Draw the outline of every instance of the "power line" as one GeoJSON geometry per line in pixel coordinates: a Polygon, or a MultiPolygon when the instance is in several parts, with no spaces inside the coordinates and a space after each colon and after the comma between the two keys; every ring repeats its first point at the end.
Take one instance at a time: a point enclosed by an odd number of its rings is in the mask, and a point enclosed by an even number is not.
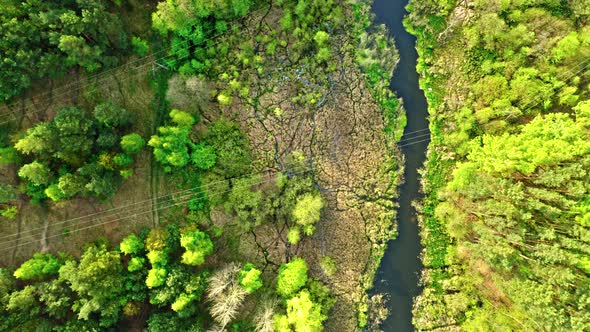
{"type": "MultiPolygon", "coordinates": [[[[68,232],[71,233],[76,232],[123,220],[140,215],[151,213],[151,209],[148,210],[144,209],[135,211],[126,216],[87,226],[70,231],[68,232]]],[[[194,193],[183,195],[180,201],[168,205],[162,208],[160,207],[155,207],[159,211],[186,203],[193,199],[194,193]]],[[[0,248],[0,251],[4,251],[13,249],[13,244],[11,244],[15,239],[0,242],[0,247],[7,245],[9,246],[7,247],[0,248]]],[[[270,181],[272,179],[269,179],[251,183],[244,186],[237,186],[241,189],[244,189],[270,181]]],[[[214,193],[207,197],[216,197],[231,192],[234,188],[214,193]]],[[[308,171],[307,166],[302,166],[298,172],[292,173],[298,175],[303,174],[308,171]]],[[[17,244],[14,246],[18,247],[37,242],[41,239],[30,241],[23,243],[17,244]]],[[[103,219],[114,216],[114,214],[103,216],[98,219],[103,219]]],[[[46,239],[64,235],[62,234],[54,234],[56,235],[46,237],[46,239]]],[[[34,235],[29,236],[40,236],[42,233],[34,235]]],[[[82,224],[92,221],[96,221],[95,219],[85,222],[82,224]]],[[[204,194],[205,192],[201,190],[200,193],[204,194]]],[[[65,230],[65,227],[60,229],[65,230]]]]}
{"type": "Polygon", "coordinates": [[[432,139],[428,138],[426,139],[425,139],[418,141],[412,142],[407,144],[399,145],[398,148],[406,147],[409,146],[425,142],[428,142],[432,139]]]}
{"type": "MultiPolygon", "coordinates": [[[[83,227],[69,232],[70,233],[76,232],[84,230],[127,219],[138,215],[142,215],[151,212],[151,209],[132,213],[126,216],[92,225],[83,227]]],[[[189,193],[180,196],[181,201],[169,205],[162,208],[158,207],[155,208],[159,211],[163,210],[189,202],[193,197],[199,193],[189,193]]],[[[13,249],[12,242],[19,238],[0,242],[0,247],[4,245],[9,245],[8,247],[0,248],[0,251],[4,251],[13,249]]],[[[400,148],[417,144],[430,141],[430,138],[397,146],[400,148]]],[[[207,197],[216,197],[232,191],[232,189],[214,193],[207,197]]],[[[302,174],[309,170],[306,166],[301,166],[300,170],[293,174],[302,174]]],[[[18,247],[37,242],[41,239],[36,240],[30,241],[24,243],[16,244],[17,248],[18,247]]],[[[250,184],[241,188],[245,188],[264,183],[270,180],[264,180],[259,182],[250,184]]],[[[240,176],[243,178],[252,175],[259,175],[268,171],[266,171],[240,176]]],[[[85,217],[75,218],[58,223],[62,224],[85,217]]],[[[105,219],[117,213],[111,213],[111,214],[99,217],[101,219],[105,219]]],[[[46,237],[46,239],[57,237],[63,234],[56,234],[52,236],[46,237]]],[[[85,224],[95,220],[96,218],[80,223],[85,224]]],[[[200,194],[206,193],[202,190],[200,190],[200,194]]],[[[28,236],[38,236],[42,234],[30,235],[28,236]]],[[[182,191],[181,192],[195,189],[193,188],[182,191]]],[[[166,195],[167,196],[173,195],[175,193],[166,195]]],[[[178,199],[178,197],[169,200],[178,199]]],[[[57,224],[51,224],[52,226],[57,224]]]]}
{"type": "MultiPolygon", "coordinates": [[[[127,71],[137,70],[153,64],[158,64],[158,62],[167,58],[172,57],[181,52],[188,51],[192,48],[196,47],[213,46],[219,45],[222,42],[218,40],[211,45],[205,45],[206,42],[213,41],[221,36],[225,35],[225,33],[221,33],[212,37],[204,39],[201,45],[194,44],[185,48],[181,48],[167,55],[129,69],[127,71]]],[[[128,64],[124,64],[83,80],[88,85],[95,83],[95,87],[87,91],[95,92],[100,84],[111,79],[106,75],[123,67],[128,66],[128,64]],[[90,81],[95,79],[98,81],[92,82],[90,81]]],[[[52,97],[57,99],[73,92],[77,92],[83,89],[82,82],[75,82],[59,88],[64,92],[52,97]],[[81,85],[74,89],[67,89],[68,87],[74,85],[81,85]]],[[[11,111],[0,114],[0,120],[4,115],[7,119],[10,116],[15,117],[15,114],[22,112],[27,115],[31,114],[35,114],[43,110],[40,109],[30,111],[35,105],[24,106],[24,109],[20,111],[11,111]]],[[[166,50],[162,50],[152,54],[133,61],[130,63],[138,62],[142,60],[151,58],[154,54],[162,52],[166,50]]],[[[120,82],[126,81],[133,77],[137,76],[140,72],[133,74],[129,74],[123,79],[120,82]]],[[[35,96],[29,97],[31,99],[48,95],[54,91],[49,91],[35,96]]],[[[240,30],[233,36],[240,36],[246,32],[246,30],[240,30]]],[[[8,120],[0,121],[0,125],[8,123],[13,120],[8,120]]],[[[17,107],[14,102],[11,107],[17,107]]],[[[232,22],[234,23],[240,20],[239,19],[232,22]]],[[[209,32],[214,31],[212,28],[209,32]]]]}
{"type": "MultiPolygon", "coordinates": [[[[241,176],[230,178],[209,183],[205,185],[197,186],[156,197],[157,200],[162,200],[167,201],[163,199],[171,200],[178,199],[177,195],[185,195],[191,196],[197,194],[192,191],[199,189],[202,190],[220,184],[239,179],[263,174],[272,170],[268,169],[260,172],[246,174],[241,176]]],[[[64,220],[51,224],[51,226],[55,226],[72,222],[78,220],[82,220],[93,217],[105,218],[118,212],[135,206],[140,205],[153,201],[153,198],[143,200],[86,215],[64,220]]],[[[0,240],[12,237],[19,237],[37,231],[43,231],[45,227],[44,226],[25,230],[21,232],[0,236],[0,240]]],[[[397,143],[397,147],[401,148],[413,144],[408,141],[430,135],[428,134],[422,134],[417,136],[402,140],[397,143]],[[399,144],[401,143],[409,143],[411,144],[399,144]]],[[[414,132],[421,132],[428,129],[421,129],[414,132]]],[[[79,224],[85,224],[91,221],[83,221],[79,224]]],[[[8,241],[16,241],[18,238],[7,240],[8,241]]],[[[412,143],[420,143],[426,141],[424,140],[412,143]]]]}
{"type": "MultiPolygon", "coordinates": [[[[590,58],[587,59],[578,63],[574,68],[576,68],[580,66],[585,62],[587,64],[583,66],[583,68],[576,72],[570,75],[566,78],[561,78],[565,82],[579,75],[580,74],[584,74],[588,71],[587,68],[590,67],[590,58]]],[[[543,102],[543,100],[539,100],[539,101],[533,104],[529,107],[530,106],[524,105],[527,106],[523,109],[523,113],[526,111],[530,110],[532,108],[537,106],[543,102]]],[[[568,85],[564,83],[564,85],[556,89],[554,93],[555,94],[560,91],[568,85]]],[[[568,70],[569,73],[573,70],[568,70]]],[[[530,103],[534,102],[534,100],[530,102],[530,103]]],[[[551,88],[548,89],[551,90],[551,88]]]]}
{"type": "MultiPolygon", "coordinates": [[[[222,183],[252,176],[261,175],[271,170],[269,169],[263,171],[252,173],[246,174],[241,176],[233,177],[209,183],[205,185],[197,186],[156,197],[159,200],[170,196],[170,199],[174,199],[173,195],[180,195],[194,190],[211,187],[222,183]]],[[[86,215],[69,219],[64,220],[51,224],[52,226],[70,222],[87,218],[95,216],[106,213],[115,213],[119,210],[130,208],[136,205],[142,205],[151,202],[154,198],[150,198],[122,206],[116,207],[86,215]]],[[[23,231],[23,232],[0,236],[0,240],[10,237],[24,234],[38,230],[43,230],[44,226],[23,231]]]]}
{"type": "MultiPolygon", "coordinates": [[[[167,194],[162,196],[156,197],[159,201],[168,197],[172,199],[174,198],[170,196],[178,195],[198,189],[206,188],[229,181],[232,181],[238,179],[262,174],[271,171],[271,168],[263,171],[243,175],[213,182],[201,186],[197,186],[167,194]]],[[[87,218],[102,214],[129,208],[133,206],[147,203],[152,201],[154,198],[150,198],[122,206],[117,207],[74,218],[61,221],[50,224],[53,226],[87,218]]],[[[0,236],[0,240],[15,236],[26,234],[38,230],[43,230],[45,227],[37,227],[39,228],[34,228],[18,233],[16,233],[0,236]]],[[[408,143],[412,140],[431,135],[427,133],[401,140],[396,143],[396,146],[402,148],[404,145],[400,143],[408,143]]],[[[412,132],[415,133],[422,132],[429,129],[423,129],[412,132]]]]}
{"type": "MultiPolygon", "coordinates": [[[[400,148],[424,142],[430,141],[430,138],[411,142],[412,140],[431,135],[427,133],[408,138],[407,136],[412,134],[429,130],[427,127],[416,131],[404,134],[405,138],[397,142],[397,147],[400,148]]],[[[151,197],[150,199],[130,204],[126,206],[119,207],[89,215],[84,216],[62,221],[51,225],[52,226],[90,217],[91,216],[105,213],[120,210],[131,206],[148,202],[154,200],[151,197]]],[[[566,81],[587,69],[588,63],[584,66],[582,65],[586,62],[590,62],[590,59],[579,62],[575,67],[571,69],[583,66],[581,70],[569,76],[566,81]]],[[[150,64],[157,63],[158,60],[161,60],[171,56],[183,50],[183,48],[173,53],[150,62],[146,64],[135,67],[134,69],[140,68],[150,64]]],[[[86,82],[101,75],[105,76],[108,72],[130,64],[130,63],[118,67],[110,69],[95,76],[96,77],[87,78],[86,82]]],[[[194,187],[160,197],[160,198],[168,196],[172,196],[180,193],[194,190],[199,187],[194,187]]],[[[0,237],[0,239],[24,234],[22,232],[0,237]]],[[[525,108],[525,111],[540,104],[543,101],[542,100],[529,107],[525,108]]],[[[180,196],[183,197],[191,197],[197,193],[189,193],[188,195],[180,196]]],[[[565,85],[554,91],[556,93],[565,87],[565,85]]],[[[226,180],[218,181],[220,183],[232,180],[231,178],[226,180]]],[[[218,37],[219,35],[212,38],[202,41],[205,42],[218,37]]],[[[35,231],[35,229],[31,229],[24,232],[30,232],[35,231]]],[[[191,198],[190,198],[182,202],[183,203],[189,202],[191,198]]],[[[186,50],[198,45],[193,45],[185,49],[186,50]]],[[[79,230],[87,229],[95,226],[90,226],[79,230]]],[[[259,175],[268,171],[263,171],[258,173],[259,175]]],[[[170,200],[179,199],[177,198],[171,197],[170,200]]],[[[106,215],[101,218],[107,218],[110,215],[106,215]]],[[[17,239],[7,241],[6,243],[17,240],[17,239]]],[[[251,176],[252,174],[242,176],[242,177],[251,176]]],[[[212,185],[216,183],[209,183],[207,186],[212,185]]],[[[159,53],[165,51],[163,50],[151,55],[159,53]]],[[[112,217],[116,212],[110,214],[112,217]]],[[[37,230],[44,229],[42,228],[37,228],[37,230]]],[[[142,58],[143,59],[148,58],[149,56],[142,58]]],[[[138,59],[133,62],[135,62],[142,59],[138,59]]],[[[75,89],[80,91],[81,88],[75,89]]],[[[6,249],[0,249],[1,250],[8,250],[6,249]]],[[[172,207],[169,206],[165,208],[172,207]]],[[[177,205],[182,203],[178,203],[177,205]]]]}

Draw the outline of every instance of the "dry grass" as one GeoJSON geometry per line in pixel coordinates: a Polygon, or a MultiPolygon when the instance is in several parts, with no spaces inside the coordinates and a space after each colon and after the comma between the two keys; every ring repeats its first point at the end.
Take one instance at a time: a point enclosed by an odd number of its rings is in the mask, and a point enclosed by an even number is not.
{"type": "MultiPolygon", "coordinates": [[[[351,59],[344,55],[344,60],[334,74],[331,85],[319,87],[326,98],[322,106],[313,108],[292,102],[290,98],[298,94],[300,86],[298,81],[270,80],[263,85],[267,92],[261,92],[258,110],[234,100],[232,107],[224,110],[224,115],[239,122],[250,139],[257,165],[269,166],[280,170],[287,165],[289,156],[296,152],[303,153],[312,165],[315,173],[315,181],[327,199],[328,204],[313,236],[305,239],[298,245],[290,248],[291,256],[303,256],[310,266],[311,275],[328,283],[338,300],[326,325],[326,331],[353,331],[357,329],[357,305],[364,300],[365,289],[369,287],[386,239],[391,237],[394,223],[393,200],[398,179],[393,158],[395,151],[385,138],[381,112],[366,88],[364,79],[351,59]],[[336,262],[337,272],[330,276],[325,275],[319,264],[326,255],[336,262]],[[280,115],[271,111],[277,107],[282,110],[280,115]]],[[[240,237],[238,251],[241,257],[261,264],[265,262],[261,247],[267,251],[267,259],[278,265],[287,261],[286,229],[278,229],[273,225],[264,225],[256,229],[256,245],[254,234],[246,233],[240,237]]],[[[268,71],[277,72],[288,70],[269,68],[268,71]]],[[[259,93],[253,83],[252,94],[259,93]]]]}

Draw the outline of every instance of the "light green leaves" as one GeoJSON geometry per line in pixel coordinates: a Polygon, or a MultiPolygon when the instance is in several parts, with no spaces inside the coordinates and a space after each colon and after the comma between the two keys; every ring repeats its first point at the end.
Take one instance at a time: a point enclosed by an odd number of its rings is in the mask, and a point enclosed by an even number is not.
{"type": "Polygon", "coordinates": [[[305,285],[307,281],[307,275],[308,269],[305,260],[296,257],[294,260],[281,266],[279,272],[277,279],[277,287],[276,289],[278,294],[286,298],[291,297],[305,285]]]}
{"type": "Polygon", "coordinates": [[[41,279],[48,276],[57,274],[62,264],[54,255],[48,254],[36,253],[32,258],[25,262],[14,272],[14,276],[19,279],[27,280],[34,279],[41,279]]]}
{"type": "Polygon", "coordinates": [[[203,264],[205,260],[205,258],[213,252],[213,243],[210,238],[207,234],[201,231],[197,230],[189,231],[181,235],[180,242],[182,247],[186,250],[182,256],[182,261],[184,264],[197,266],[203,264]]]}

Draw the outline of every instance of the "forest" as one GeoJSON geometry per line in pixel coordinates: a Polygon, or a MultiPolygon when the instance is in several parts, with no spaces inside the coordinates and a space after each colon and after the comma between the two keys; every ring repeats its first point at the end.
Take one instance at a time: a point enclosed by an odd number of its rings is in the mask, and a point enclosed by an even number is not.
{"type": "Polygon", "coordinates": [[[382,300],[367,293],[388,240],[395,237],[395,185],[400,181],[401,159],[394,148],[406,121],[397,98],[387,87],[398,55],[383,26],[373,26],[369,2],[337,2],[330,0],[283,0],[272,2],[253,0],[152,0],[9,0],[0,2],[0,331],[307,331],[367,329],[380,322],[373,312],[382,300]]]}
{"type": "Polygon", "coordinates": [[[422,76],[421,85],[427,95],[433,136],[423,179],[426,199],[420,204],[425,268],[422,277],[425,289],[414,305],[414,322],[419,331],[590,331],[590,264],[590,204],[590,104],[588,66],[590,51],[589,3],[585,1],[459,1],[428,1],[412,1],[409,6],[411,14],[405,22],[406,26],[418,39],[417,46],[420,56],[418,70],[422,76]]]}
{"type": "MultiPolygon", "coordinates": [[[[391,297],[373,291],[380,265],[397,263],[384,260],[389,243],[404,235],[396,222],[404,180],[405,147],[418,143],[407,138],[406,101],[389,88],[403,53],[385,24],[377,24],[372,1],[299,0],[4,0],[0,2],[0,331],[241,331],[246,332],[387,331],[391,297]]],[[[408,203],[416,210],[421,243],[419,295],[412,299],[412,326],[419,331],[590,331],[590,0],[409,0],[403,25],[416,39],[418,83],[428,102],[429,131],[416,136],[429,143],[420,177],[421,197],[408,203]]]]}

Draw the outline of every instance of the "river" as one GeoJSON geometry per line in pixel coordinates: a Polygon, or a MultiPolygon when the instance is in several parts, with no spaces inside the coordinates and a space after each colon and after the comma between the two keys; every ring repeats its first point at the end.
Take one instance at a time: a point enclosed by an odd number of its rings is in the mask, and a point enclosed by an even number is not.
{"type": "Polygon", "coordinates": [[[408,0],[375,0],[373,6],[377,24],[385,24],[395,39],[395,43],[400,55],[400,61],[395,71],[390,87],[403,101],[408,120],[400,145],[406,161],[404,174],[405,182],[399,188],[397,223],[398,223],[398,237],[394,240],[390,241],[376,276],[373,292],[387,294],[389,300],[386,304],[391,314],[382,325],[382,329],[387,332],[392,331],[398,332],[415,331],[412,322],[412,301],[421,291],[418,281],[422,266],[419,255],[422,250],[416,218],[416,212],[410,203],[421,197],[418,169],[423,165],[429,138],[427,103],[423,92],[419,87],[419,77],[416,70],[417,53],[415,49],[416,39],[405,30],[401,22],[407,13],[405,9],[408,0]]]}

